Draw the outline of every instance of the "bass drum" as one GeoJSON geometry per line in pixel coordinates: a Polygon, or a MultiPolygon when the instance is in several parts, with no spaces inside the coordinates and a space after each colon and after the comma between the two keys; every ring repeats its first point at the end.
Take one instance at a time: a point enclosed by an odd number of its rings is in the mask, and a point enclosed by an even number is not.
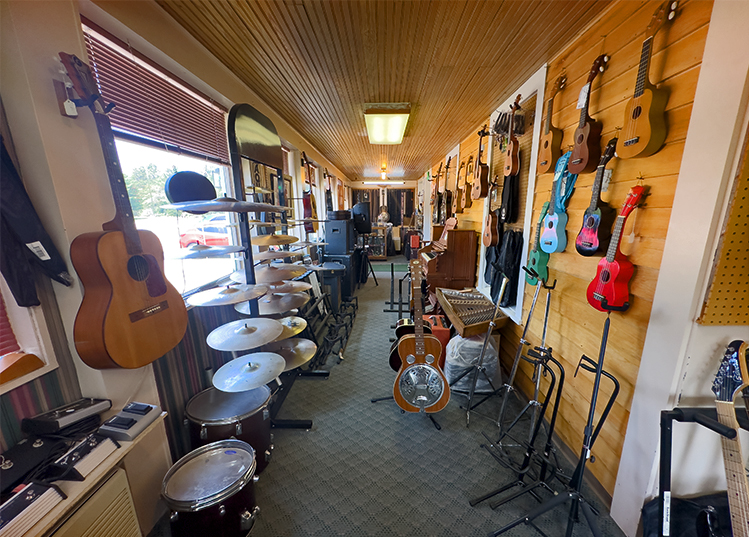
{"type": "Polygon", "coordinates": [[[192,449],[223,439],[236,438],[249,444],[255,449],[258,475],[266,467],[270,460],[273,447],[269,406],[271,398],[271,390],[266,386],[243,392],[224,392],[212,387],[197,394],[188,401],[185,412],[190,435],[192,449]]]}
{"type": "Polygon", "coordinates": [[[163,480],[161,494],[171,512],[170,522],[172,535],[176,537],[205,537],[211,535],[219,535],[223,537],[244,537],[251,531],[259,511],[255,503],[253,479],[256,467],[254,449],[244,441],[231,439],[209,444],[187,454],[171,467],[163,480]]]}

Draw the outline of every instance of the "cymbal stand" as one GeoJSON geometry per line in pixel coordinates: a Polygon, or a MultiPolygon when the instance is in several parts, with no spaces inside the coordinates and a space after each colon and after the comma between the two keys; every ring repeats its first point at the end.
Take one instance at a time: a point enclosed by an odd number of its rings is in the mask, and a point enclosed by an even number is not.
{"type": "Polygon", "coordinates": [[[619,383],[614,376],[603,370],[603,366],[611,316],[607,316],[604,326],[599,355],[597,362],[583,355],[578,365],[575,376],[581,367],[587,371],[595,373],[595,378],[580,457],[577,465],[566,491],[550,499],[535,509],[489,535],[495,537],[521,524],[529,525],[543,535],[547,535],[532,522],[535,518],[569,501],[570,507],[565,537],[572,537],[574,526],[578,521],[578,509],[582,510],[584,518],[594,537],[603,537],[594,519],[598,512],[586,501],[581,492],[586,464],[589,458],[593,463],[595,459],[591,454],[592,448],[618,395],[619,389],[619,383]],[[614,383],[614,389],[594,430],[593,424],[602,375],[606,377],[614,383]]]}

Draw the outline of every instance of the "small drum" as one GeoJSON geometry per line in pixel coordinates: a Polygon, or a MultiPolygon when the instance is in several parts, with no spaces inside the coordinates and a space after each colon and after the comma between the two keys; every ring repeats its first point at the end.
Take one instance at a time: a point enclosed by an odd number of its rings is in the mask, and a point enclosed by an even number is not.
{"type": "Polygon", "coordinates": [[[223,439],[236,438],[250,444],[256,452],[257,473],[261,473],[270,460],[272,449],[271,421],[268,407],[271,399],[271,390],[266,385],[255,389],[243,392],[224,392],[212,387],[197,394],[188,401],[185,412],[190,433],[191,445],[193,449],[223,439]]]}
{"type": "Polygon", "coordinates": [[[184,456],[170,468],[163,480],[161,494],[171,511],[171,535],[182,537],[206,537],[210,535],[220,535],[224,537],[244,537],[249,533],[260,510],[255,504],[253,479],[256,465],[253,448],[245,442],[231,439],[219,441],[199,448],[184,456]]]}

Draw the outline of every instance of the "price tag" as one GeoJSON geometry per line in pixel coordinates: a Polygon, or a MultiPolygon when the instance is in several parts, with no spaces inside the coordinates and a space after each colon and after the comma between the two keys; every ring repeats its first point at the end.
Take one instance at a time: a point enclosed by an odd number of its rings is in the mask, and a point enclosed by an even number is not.
{"type": "Polygon", "coordinates": [[[613,171],[610,169],[605,169],[604,172],[602,180],[601,190],[602,192],[606,192],[608,191],[608,187],[613,174],[613,171]]]}
{"type": "Polygon", "coordinates": [[[51,258],[46,250],[40,241],[36,241],[31,243],[27,243],[26,245],[40,260],[45,261],[50,260],[51,258]]]}
{"type": "Polygon", "coordinates": [[[581,89],[576,107],[578,109],[584,108],[587,101],[590,90],[590,82],[581,89]]]}
{"type": "Polygon", "coordinates": [[[67,116],[72,117],[77,117],[78,115],[77,107],[73,101],[68,98],[63,104],[64,109],[67,116]]]}

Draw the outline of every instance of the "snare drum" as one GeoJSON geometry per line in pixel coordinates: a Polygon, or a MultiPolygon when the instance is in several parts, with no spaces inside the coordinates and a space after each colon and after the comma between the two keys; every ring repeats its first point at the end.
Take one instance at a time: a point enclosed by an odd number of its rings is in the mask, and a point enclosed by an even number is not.
{"type": "Polygon", "coordinates": [[[255,504],[253,479],[256,465],[253,447],[244,442],[232,439],[212,443],[197,449],[183,457],[170,468],[163,480],[161,494],[171,511],[171,535],[182,537],[206,537],[212,535],[227,537],[245,537],[253,527],[259,509],[255,504]]]}
{"type": "Polygon", "coordinates": [[[212,387],[197,394],[189,400],[185,412],[190,432],[191,446],[195,448],[219,440],[234,438],[247,442],[254,448],[256,455],[257,473],[261,473],[270,460],[272,448],[271,422],[269,409],[271,390],[266,385],[255,389],[243,392],[224,392],[212,387]]]}

